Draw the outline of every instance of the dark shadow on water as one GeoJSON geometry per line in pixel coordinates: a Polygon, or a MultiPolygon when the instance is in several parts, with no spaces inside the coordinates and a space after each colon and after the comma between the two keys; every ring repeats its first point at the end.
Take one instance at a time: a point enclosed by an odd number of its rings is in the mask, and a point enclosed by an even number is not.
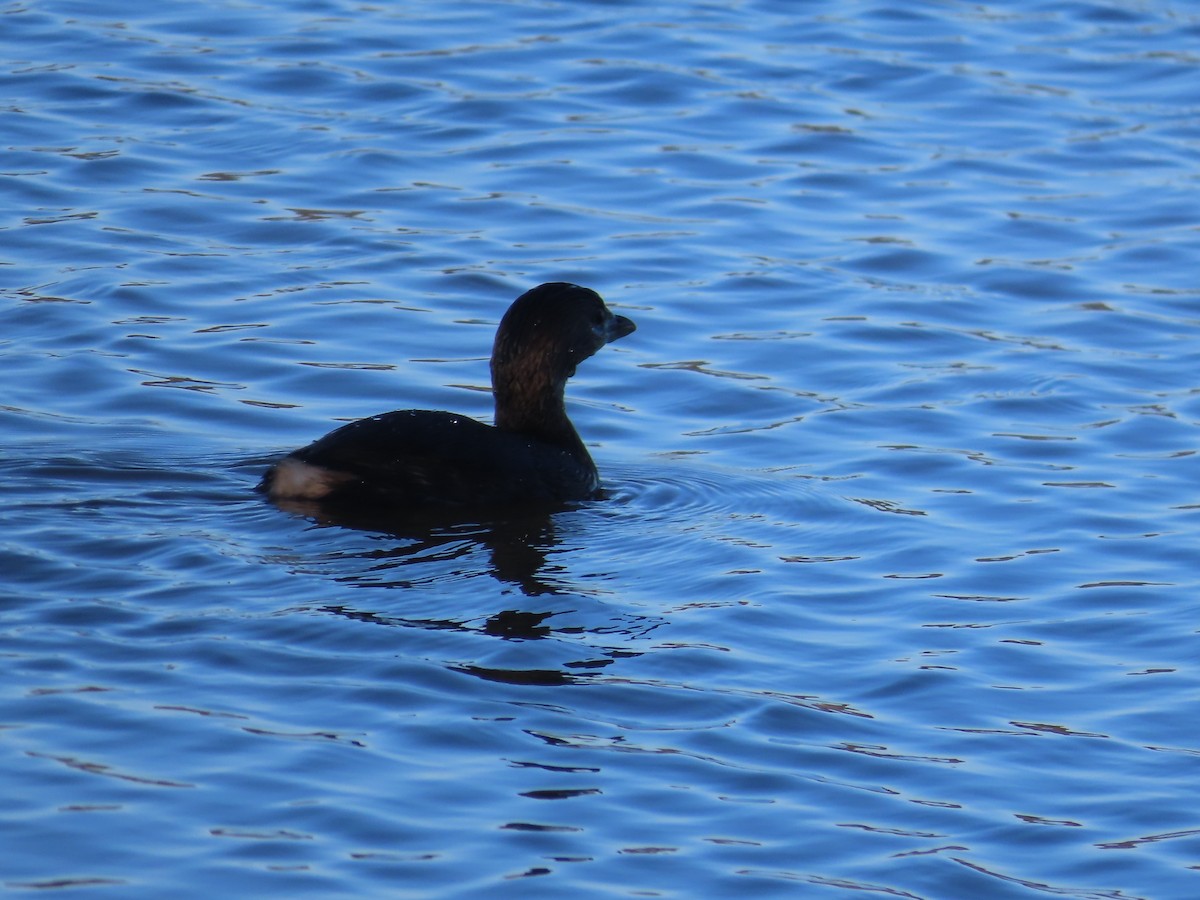
{"type": "MultiPolygon", "coordinates": [[[[600,637],[611,629],[590,629],[577,626],[554,628],[548,621],[558,613],[551,611],[538,612],[507,609],[488,616],[482,623],[449,619],[427,619],[379,614],[340,606],[331,605],[320,608],[320,612],[379,626],[482,634],[511,641],[533,641],[577,638],[586,632],[589,637],[600,637]]],[[[466,661],[446,662],[449,670],[473,676],[486,681],[525,686],[556,686],[582,684],[593,681],[601,671],[620,659],[641,656],[640,652],[596,645],[586,645],[589,657],[560,663],[559,667],[511,668],[489,667],[466,661]]],[[[629,624],[635,626],[632,630],[651,631],[663,624],[661,620],[636,615],[629,624]]],[[[571,647],[580,647],[576,640],[571,640],[571,647]]]]}
{"type": "MultiPolygon", "coordinates": [[[[390,559],[395,566],[403,565],[407,560],[450,559],[466,555],[479,546],[487,549],[490,559],[489,573],[497,580],[515,586],[528,597],[557,593],[562,589],[538,576],[546,568],[546,554],[557,544],[553,517],[572,508],[566,505],[524,507],[514,511],[479,508],[428,509],[400,514],[383,511],[339,508],[312,502],[282,501],[274,503],[282,510],[303,517],[322,527],[339,527],[397,539],[400,543],[388,549],[375,549],[370,552],[373,574],[377,575],[390,559]]],[[[398,578],[392,582],[371,581],[375,587],[406,587],[411,583],[398,578]]]]}
{"type": "MultiPolygon", "coordinates": [[[[427,566],[463,560],[462,579],[483,574],[512,587],[532,605],[536,598],[567,598],[577,594],[546,559],[559,544],[555,518],[579,508],[580,503],[533,506],[512,510],[454,508],[425,510],[399,515],[371,511],[339,509],[312,503],[283,502],[274,504],[287,513],[302,516],[322,528],[343,528],[374,535],[373,547],[341,556],[342,562],[361,560],[361,573],[343,572],[337,581],[364,587],[402,590],[428,586],[427,566]],[[483,550],[488,563],[471,558],[483,550]]],[[[642,654],[611,645],[612,635],[641,636],[663,625],[663,619],[613,611],[601,621],[588,626],[572,615],[570,624],[555,625],[554,618],[570,609],[507,608],[471,617],[423,617],[373,611],[343,603],[320,606],[317,611],[383,627],[471,633],[505,641],[542,643],[542,649],[530,652],[539,664],[528,668],[503,668],[481,665],[469,659],[445,660],[448,669],[488,681],[523,686],[562,686],[588,683],[618,659],[642,654]]]]}

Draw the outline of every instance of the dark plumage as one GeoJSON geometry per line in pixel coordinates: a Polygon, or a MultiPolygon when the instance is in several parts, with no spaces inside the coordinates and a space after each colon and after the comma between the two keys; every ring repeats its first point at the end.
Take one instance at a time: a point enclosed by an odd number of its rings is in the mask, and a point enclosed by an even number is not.
{"type": "Polygon", "coordinates": [[[268,471],[258,487],[276,501],[309,501],[397,511],[445,505],[498,506],[583,499],[595,495],[599,485],[597,469],[564,409],[564,388],[579,364],[609,342],[630,334],[636,327],[630,319],[612,313],[595,291],[569,283],[546,283],[525,293],[514,302],[501,321],[493,345],[491,368],[495,406],[494,426],[450,412],[402,409],[353,422],[288,455],[268,471]]]}

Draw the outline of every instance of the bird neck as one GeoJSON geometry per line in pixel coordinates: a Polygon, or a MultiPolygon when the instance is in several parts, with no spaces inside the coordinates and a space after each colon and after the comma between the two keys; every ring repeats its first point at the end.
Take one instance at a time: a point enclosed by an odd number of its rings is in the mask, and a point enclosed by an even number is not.
{"type": "Polygon", "coordinates": [[[566,414],[562,385],[535,385],[523,384],[518,388],[511,383],[494,385],[495,412],[494,423],[498,428],[534,438],[564,449],[576,456],[586,457],[587,453],[580,437],[566,414]]]}

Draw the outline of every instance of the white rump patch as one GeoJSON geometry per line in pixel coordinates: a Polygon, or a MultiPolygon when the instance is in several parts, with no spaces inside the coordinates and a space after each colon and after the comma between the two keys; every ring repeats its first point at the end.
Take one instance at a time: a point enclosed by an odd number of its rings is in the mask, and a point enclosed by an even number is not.
{"type": "Polygon", "coordinates": [[[275,467],[267,494],[273,499],[319,500],[327,496],[335,487],[353,479],[348,474],[309,464],[294,458],[289,457],[284,459],[275,467]]]}

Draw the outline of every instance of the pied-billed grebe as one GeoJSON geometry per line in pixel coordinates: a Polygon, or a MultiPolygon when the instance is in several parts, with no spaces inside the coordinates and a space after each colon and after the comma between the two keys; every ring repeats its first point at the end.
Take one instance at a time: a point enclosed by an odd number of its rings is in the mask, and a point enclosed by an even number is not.
{"type": "Polygon", "coordinates": [[[295,451],[268,470],[259,487],[273,499],[352,504],[395,510],[449,505],[492,506],[585,499],[596,494],[599,484],[596,467],[564,409],[564,388],[579,364],[605,345],[636,330],[632,320],[612,313],[595,291],[569,283],[547,283],[527,291],[516,300],[502,318],[494,341],[491,364],[495,408],[494,427],[448,411],[399,410],[352,422],[295,451]]]}

